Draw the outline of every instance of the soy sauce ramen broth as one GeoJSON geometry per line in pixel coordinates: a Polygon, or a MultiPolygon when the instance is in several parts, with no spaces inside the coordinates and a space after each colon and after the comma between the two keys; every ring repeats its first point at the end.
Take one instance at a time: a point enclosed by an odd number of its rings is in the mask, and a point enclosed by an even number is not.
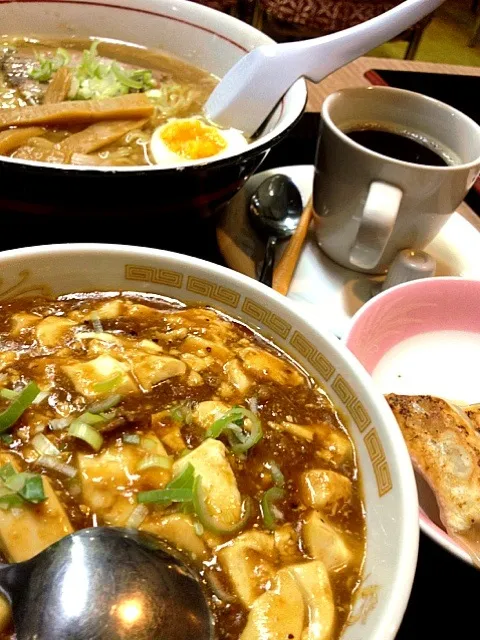
{"type": "MultiPolygon", "coordinates": [[[[184,118],[192,116],[201,116],[203,105],[218,82],[217,78],[205,71],[159,50],[116,41],[94,39],[99,42],[97,52],[102,63],[109,64],[114,60],[126,71],[141,69],[150,71],[154,86],[147,92],[155,108],[154,113],[142,128],[133,128],[119,139],[92,153],[75,153],[68,163],[75,164],[124,166],[154,164],[149,148],[149,143],[153,130],[171,118],[184,118]]],[[[79,64],[83,51],[89,50],[94,40],[75,38],[62,39],[40,36],[30,38],[2,36],[0,46],[0,109],[15,109],[42,104],[51,79],[41,81],[31,77],[32,68],[37,69],[40,58],[55,59],[58,49],[68,53],[70,65],[79,64]]],[[[68,124],[48,126],[46,133],[32,135],[27,141],[7,154],[14,158],[63,162],[54,154],[48,155],[47,151],[55,144],[84,129],[86,125],[68,124]]]]}
{"type": "MultiPolygon", "coordinates": [[[[30,482],[42,482],[45,500],[12,491],[3,480],[0,487],[0,545],[6,561],[25,560],[73,530],[96,525],[133,526],[160,536],[183,551],[203,577],[215,619],[217,638],[227,640],[283,637],[296,640],[309,628],[310,616],[318,615],[325,629],[320,637],[312,624],[308,638],[338,639],[345,624],[360,577],[365,548],[365,519],[355,454],[352,443],[328,397],[289,357],[241,324],[208,308],[190,307],[152,295],[91,293],[65,296],[56,300],[40,298],[0,302],[0,412],[36,384],[40,392],[13,424],[7,427],[1,413],[0,476],[4,480],[6,465],[15,472],[29,471],[30,482]],[[163,489],[180,484],[193,494],[185,503],[161,500],[163,489]],[[305,592],[313,594],[313,602],[305,603],[305,592]],[[85,423],[85,434],[75,429],[85,423]]],[[[0,640],[13,639],[12,630],[4,621],[0,640]]]]}

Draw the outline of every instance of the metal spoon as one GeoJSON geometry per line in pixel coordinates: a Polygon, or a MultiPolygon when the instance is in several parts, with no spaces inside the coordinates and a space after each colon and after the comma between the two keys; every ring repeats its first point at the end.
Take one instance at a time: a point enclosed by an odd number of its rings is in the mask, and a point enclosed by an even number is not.
{"type": "Polygon", "coordinates": [[[198,579],[184,563],[180,555],[155,537],[135,530],[103,527],[79,531],[62,539],[28,561],[0,566],[0,590],[11,603],[17,640],[146,640],[185,640],[193,638],[197,640],[213,640],[213,624],[204,592],[198,579]]]}
{"type": "Polygon", "coordinates": [[[265,254],[259,281],[268,286],[272,286],[275,249],[278,240],[289,238],[294,232],[298,225],[303,208],[301,196],[295,184],[286,175],[278,174],[266,179],[251,196],[249,210],[249,218],[254,228],[266,241],[265,254]]]}

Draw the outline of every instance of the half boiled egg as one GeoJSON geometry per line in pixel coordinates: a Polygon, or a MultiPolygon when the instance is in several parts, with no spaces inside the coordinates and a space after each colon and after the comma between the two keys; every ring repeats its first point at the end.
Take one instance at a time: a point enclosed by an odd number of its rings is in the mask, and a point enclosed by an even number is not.
{"type": "Polygon", "coordinates": [[[201,164],[210,160],[216,160],[228,155],[233,155],[242,151],[249,145],[242,132],[233,128],[221,129],[196,117],[179,119],[173,118],[166,123],[156,128],[151,136],[150,149],[154,162],[158,165],[171,168],[195,164],[201,164]]]}

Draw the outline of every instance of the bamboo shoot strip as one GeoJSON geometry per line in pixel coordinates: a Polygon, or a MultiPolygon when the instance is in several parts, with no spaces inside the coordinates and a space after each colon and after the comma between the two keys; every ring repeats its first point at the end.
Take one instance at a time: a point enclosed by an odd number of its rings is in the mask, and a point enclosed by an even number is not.
{"type": "Polygon", "coordinates": [[[98,100],[70,101],[11,109],[0,111],[0,130],[12,126],[41,125],[56,125],[62,123],[92,123],[107,120],[120,120],[151,117],[155,108],[144,94],[129,94],[117,97],[98,100]]]}

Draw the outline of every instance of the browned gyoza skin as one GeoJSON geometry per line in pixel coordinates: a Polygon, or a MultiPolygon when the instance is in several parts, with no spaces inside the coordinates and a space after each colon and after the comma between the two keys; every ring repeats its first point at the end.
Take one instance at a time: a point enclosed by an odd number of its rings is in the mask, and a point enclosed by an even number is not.
{"type": "MultiPolygon", "coordinates": [[[[365,521],[354,450],[349,437],[328,397],[293,361],[244,326],[208,308],[188,307],[150,295],[75,294],[58,300],[26,299],[0,303],[0,413],[10,405],[12,395],[34,380],[43,393],[7,431],[0,445],[0,468],[9,463],[17,470],[40,474],[46,500],[35,505],[26,501],[13,508],[0,509],[0,545],[5,561],[23,561],[71,531],[94,525],[135,526],[159,536],[182,550],[199,570],[209,594],[219,640],[337,640],[351,608],[353,594],[359,581],[365,543],[365,521]],[[196,502],[142,502],[145,492],[161,490],[190,470],[194,474],[196,502]],[[100,419],[92,426],[100,440],[94,447],[71,433],[72,425],[96,411],[100,419]],[[235,407],[241,407],[245,416],[231,421],[229,432],[207,438],[208,430],[235,407]],[[264,436],[242,453],[234,448],[254,433],[259,420],[264,436]],[[115,404],[99,414],[95,405],[113,397],[115,404]],[[39,453],[38,435],[54,449],[39,453]],[[268,502],[265,492],[274,489],[276,499],[268,502]]],[[[8,607],[0,601],[1,640],[15,638],[8,624],[8,607]]],[[[8,488],[0,481],[0,498],[8,488]]]]}
{"type": "Polygon", "coordinates": [[[402,396],[391,394],[386,396],[402,431],[415,467],[424,476],[436,496],[442,521],[448,533],[471,554],[477,564],[480,560],[480,438],[474,424],[465,411],[441,399],[429,396],[402,396]]]}

